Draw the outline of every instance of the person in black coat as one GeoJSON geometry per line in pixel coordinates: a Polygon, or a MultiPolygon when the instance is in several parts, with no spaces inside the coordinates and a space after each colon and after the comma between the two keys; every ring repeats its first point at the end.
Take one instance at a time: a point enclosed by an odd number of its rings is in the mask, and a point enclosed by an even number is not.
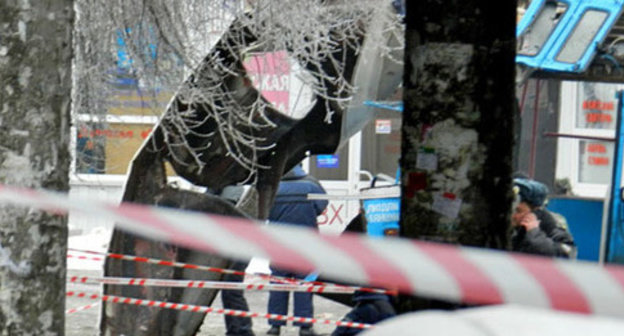
{"type": "MultiPolygon", "coordinates": [[[[397,315],[390,296],[385,294],[368,291],[357,291],[352,295],[353,308],[340,320],[343,322],[353,322],[369,324],[375,324],[386,319],[391,318],[397,315]]],[[[353,336],[361,333],[364,329],[343,326],[339,326],[332,332],[331,336],[353,336]]],[[[364,208],[361,208],[361,214],[357,216],[358,220],[350,223],[360,223],[359,232],[367,232],[368,223],[366,219],[364,208]]],[[[384,230],[384,235],[386,236],[395,234],[397,230],[384,230]]]]}
{"type": "Polygon", "coordinates": [[[544,209],[548,192],[548,188],[540,182],[523,178],[515,178],[514,183],[514,191],[516,195],[516,201],[514,205],[512,217],[512,234],[511,239],[513,251],[545,256],[567,258],[575,258],[577,249],[572,236],[568,230],[564,219],[559,215],[544,209]]]}
{"type": "MultiPolygon", "coordinates": [[[[392,304],[389,296],[384,294],[360,291],[356,291],[354,294],[352,299],[355,304],[354,308],[345,315],[341,322],[353,322],[370,324],[374,324],[389,318],[396,316],[396,312],[392,304]]],[[[352,336],[361,333],[363,329],[339,326],[332,332],[331,336],[352,336]]]]}

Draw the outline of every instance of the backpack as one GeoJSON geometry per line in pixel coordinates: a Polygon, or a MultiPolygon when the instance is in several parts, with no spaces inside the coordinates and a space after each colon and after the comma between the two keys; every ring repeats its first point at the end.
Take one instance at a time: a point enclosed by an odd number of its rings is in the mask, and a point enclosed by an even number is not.
{"type": "MultiPolygon", "coordinates": [[[[569,230],[568,222],[565,217],[559,213],[548,210],[548,212],[552,215],[555,220],[555,223],[558,228],[564,231],[571,237],[573,236],[569,230]]],[[[575,260],[577,258],[578,250],[577,246],[574,244],[560,243],[560,247],[563,252],[567,255],[569,259],[575,260]]]]}

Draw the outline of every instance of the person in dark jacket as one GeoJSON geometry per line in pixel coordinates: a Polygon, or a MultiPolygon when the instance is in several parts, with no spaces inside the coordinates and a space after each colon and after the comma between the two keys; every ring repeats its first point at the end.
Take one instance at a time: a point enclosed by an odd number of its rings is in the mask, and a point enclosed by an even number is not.
{"type": "MultiPolygon", "coordinates": [[[[314,193],[325,194],[325,190],[315,178],[306,174],[298,164],[285,175],[279,185],[274,204],[270,211],[268,219],[280,223],[317,228],[317,218],[327,207],[328,202],[324,200],[307,200],[307,194],[314,193]]],[[[300,317],[313,317],[313,310],[312,293],[296,292],[294,296],[294,315],[300,317]]],[[[289,292],[271,291],[269,295],[268,310],[269,314],[277,314],[286,315],[288,311],[289,292]]],[[[285,321],[281,320],[270,319],[269,323],[271,327],[268,331],[267,335],[279,335],[281,326],[285,326],[285,321]]],[[[299,336],[312,336],[316,334],[309,323],[294,323],[300,327],[299,336]]],[[[305,276],[271,267],[272,274],[278,276],[293,277],[303,279],[305,276]]]]}
{"type": "MultiPolygon", "coordinates": [[[[370,324],[374,324],[389,318],[396,316],[396,312],[390,301],[390,297],[386,294],[357,291],[354,294],[352,299],[355,305],[352,310],[347,313],[341,320],[343,322],[353,322],[370,324]]],[[[332,332],[331,336],[349,336],[356,335],[363,331],[363,329],[357,328],[352,328],[343,326],[339,326],[332,332]]]]}
{"type": "MultiPolygon", "coordinates": [[[[392,303],[389,295],[367,291],[356,291],[352,297],[353,307],[341,320],[341,322],[353,322],[371,324],[375,324],[386,319],[396,316],[396,311],[392,303]]],[[[332,332],[331,336],[351,336],[359,334],[364,329],[339,326],[332,332]]],[[[366,219],[365,208],[361,207],[359,216],[357,216],[358,220],[350,223],[356,223],[360,224],[359,231],[363,233],[368,231],[367,227],[368,223],[366,219]]],[[[399,230],[384,230],[384,236],[394,235],[399,230]]],[[[357,230],[355,227],[350,230],[357,230]]]]}
{"type": "Polygon", "coordinates": [[[513,251],[546,256],[566,258],[575,258],[577,249],[572,236],[568,230],[564,219],[544,208],[548,192],[548,188],[543,184],[533,180],[517,177],[514,181],[514,190],[517,199],[514,206],[512,217],[512,223],[513,229],[511,238],[513,251]]]}

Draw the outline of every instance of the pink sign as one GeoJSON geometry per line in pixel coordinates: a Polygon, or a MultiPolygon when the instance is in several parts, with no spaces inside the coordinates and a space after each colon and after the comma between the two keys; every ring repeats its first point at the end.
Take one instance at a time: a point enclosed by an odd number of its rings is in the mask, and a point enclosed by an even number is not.
{"type": "Polygon", "coordinates": [[[290,67],[286,51],[276,51],[278,52],[256,53],[246,58],[244,65],[250,78],[254,86],[262,92],[263,97],[273,104],[278,110],[285,114],[289,115],[289,93],[290,85],[289,81],[290,73],[290,67]]]}

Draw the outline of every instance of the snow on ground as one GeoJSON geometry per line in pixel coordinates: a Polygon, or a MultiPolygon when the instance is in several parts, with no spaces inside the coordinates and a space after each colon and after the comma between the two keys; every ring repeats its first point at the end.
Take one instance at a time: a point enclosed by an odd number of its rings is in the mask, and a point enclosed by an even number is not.
{"type": "MultiPolygon", "coordinates": [[[[86,234],[78,235],[70,235],[68,239],[68,248],[73,249],[85,250],[103,253],[107,253],[108,245],[112,232],[113,231],[103,227],[96,227],[86,234]]],[[[71,270],[102,270],[103,268],[104,257],[94,255],[75,252],[70,250],[68,254],[75,257],[68,258],[67,263],[67,268],[71,270]],[[97,261],[90,259],[78,259],[77,256],[85,256],[91,258],[100,258],[102,261],[97,261]]]]}
{"type": "MultiPolygon", "coordinates": [[[[71,230],[68,244],[70,248],[106,253],[112,230],[102,227],[97,227],[85,233],[78,229],[71,230]]],[[[98,326],[100,306],[80,311],[66,316],[66,336],[93,336],[98,335],[98,326]]],[[[98,277],[102,276],[104,256],[99,256],[70,251],[68,253],[74,257],[68,259],[68,276],[77,276],[98,277]],[[80,256],[92,257],[103,259],[100,261],[76,259],[80,256]]],[[[321,319],[339,320],[350,308],[321,297],[314,297],[315,317],[321,319]]],[[[198,336],[204,336],[225,335],[225,330],[223,316],[218,314],[207,314],[198,336]]],[[[251,312],[266,313],[268,296],[268,292],[251,291],[245,293],[251,312]]],[[[268,260],[252,259],[246,273],[258,273],[269,274],[268,260]]],[[[98,293],[102,290],[100,285],[92,284],[70,283],[67,288],[79,292],[98,293]]],[[[66,305],[67,309],[81,307],[99,302],[95,300],[73,296],[67,298],[66,305]]],[[[264,335],[269,327],[266,320],[261,318],[255,318],[253,322],[254,331],[256,335],[264,335]]],[[[314,327],[321,335],[328,335],[335,327],[331,325],[320,324],[314,327]]],[[[298,336],[298,329],[290,324],[282,330],[282,336],[298,336]]],[[[247,276],[244,282],[257,283],[268,281],[259,277],[247,276]]],[[[212,304],[216,308],[223,307],[219,295],[212,304]]]]}

